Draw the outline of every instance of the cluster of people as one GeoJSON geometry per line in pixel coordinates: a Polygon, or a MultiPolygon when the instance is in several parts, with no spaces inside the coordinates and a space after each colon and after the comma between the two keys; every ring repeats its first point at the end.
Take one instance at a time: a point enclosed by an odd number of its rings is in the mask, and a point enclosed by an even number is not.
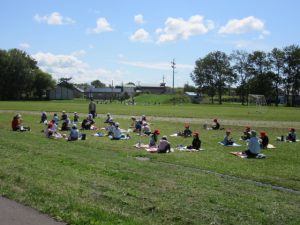
{"type": "MultiPolygon", "coordinates": [[[[54,113],[52,119],[48,120],[46,111],[41,113],[40,123],[47,125],[43,132],[47,138],[66,138],[66,135],[59,133],[58,125],[61,123],[60,131],[69,131],[70,133],[67,139],[70,141],[81,139],[85,139],[85,134],[82,134],[77,127],[79,122],[79,116],[77,112],[74,111],[73,120],[70,120],[66,112],[64,110],[59,118],[56,112],[54,113]]],[[[149,147],[157,147],[157,152],[162,153],[171,152],[171,144],[168,140],[167,136],[163,136],[158,142],[158,137],[160,134],[160,130],[156,129],[152,132],[148,121],[145,115],[142,115],[141,118],[131,117],[131,128],[140,135],[143,134],[149,136],[149,147]]],[[[265,131],[261,131],[259,137],[257,137],[257,132],[249,126],[246,126],[241,137],[242,140],[247,142],[247,149],[244,153],[251,157],[252,156],[257,156],[261,150],[267,148],[269,144],[269,137],[265,131]]],[[[113,140],[128,139],[131,137],[120,128],[120,124],[114,121],[110,113],[107,113],[107,117],[104,122],[108,125],[105,128],[107,135],[113,140]]],[[[188,149],[192,149],[199,150],[201,147],[201,141],[199,136],[199,132],[193,132],[190,128],[189,124],[184,124],[184,130],[177,132],[177,136],[188,137],[193,137],[192,144],[185,147],[188,149]]],[[[89,106],[89,113],[85,119],[84,118],[81,124],[81,130],[97,130],[95,119],[96,115],[95,103],[92,100],[89,106]]],[[[30,127],[23,126],[22,122],[22,118],[20,114],[16,114],[13,118],[11,125],[13,131],[30,131],[30,127]]],[[[287,136],[282,136],[276,139],[282,141],[296,142],[296,128],[290,128],[287,136]]],[[[231,130],[226,128],[224,138],[221,143],[226,146],[234,145],[235,142],[231,135],[231,130]]],[[[206,124],[204,126],[205,129],[210,130],[221,130],[219,120],[214,118],[212,126],[208,128],[206,124]]]]}

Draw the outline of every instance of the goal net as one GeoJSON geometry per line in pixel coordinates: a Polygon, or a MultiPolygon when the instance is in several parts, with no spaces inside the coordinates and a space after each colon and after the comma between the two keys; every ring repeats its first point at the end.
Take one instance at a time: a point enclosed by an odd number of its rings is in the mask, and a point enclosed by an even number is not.
{"type": "Polygon", "coordinates": [[[255,108],[256,112],[262,112],[266,111],[267,107],[267,104],[266,99],[264,95],[250,94],[248,96],[248,106],[252,108],[255,108]]]}

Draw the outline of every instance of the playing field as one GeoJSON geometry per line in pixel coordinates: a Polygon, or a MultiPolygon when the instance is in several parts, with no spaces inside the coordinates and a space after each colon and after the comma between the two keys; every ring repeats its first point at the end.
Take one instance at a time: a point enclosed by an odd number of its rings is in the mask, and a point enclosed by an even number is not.
{"type": "MultiPolygon", "coordinates": [[[[112,113],[123,129],[128,129],[131,115],[149,115],[152,130],[159,128],[162,135],[167,135],[173,147],[191,144],[192,138],[170,137],[169,135],[183,129],[185,122],[190,123],[192,130],[199,131],[204,151],[196,152],[177,152],[166,154],[156,154],[137,149],[132,146],[139,141],[139,136],[132,134],[130,140],[112,141],[105,137],[94,137],[94,131],[85,131],[88,140],[73,142],[46,139],[41,131],[45,127],[39,123],[41,111],[54,112],[81,112],[81,120],[87,111],[87,101],[52,101],[50,102],[0,102],[0,190],[0,194],[28,205],[70,224],[279,224],[300,224],[300,143],[287,143],[274,141],[277,136],[286,135],[289,127],[300,128],[300,109],[287,107],[260,109],[254,107],[195,105],[143,105],[129,106],[118,104],[97,105],[98,114],[112,113]],[[271,144],[275,145],[276,149],[262,150],[267,159],[242,159],[230,154],[231,151],[243,151],[247,146],[239,139],[246,124],[259,131],[264,130],[269,134],[271,144]],[[231,128],[233,137],[242,146],[233,148],[222,146],[216,143],[223,139],[224,131],[206,131],[202,127],[204,121],[211,122],[211,118],[218,118],[224,128],[231,128]],[[11,132],[10,125],[13,114],[22,110],[24,124],[30,125],[32,131],[23,133],[11,132]]],[[[101,115],[96,119],[98,127],[104,127],[105,116],[101,115]]],[[[142,143],[148,143],[148,137],[141,137],[142,143]]]]}

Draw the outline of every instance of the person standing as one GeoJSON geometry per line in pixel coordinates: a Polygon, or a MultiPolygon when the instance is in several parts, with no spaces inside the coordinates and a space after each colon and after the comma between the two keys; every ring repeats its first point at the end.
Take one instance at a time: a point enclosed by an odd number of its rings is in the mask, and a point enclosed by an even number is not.
{"type": "Polygon", "coordinates": [[[91,100],[89,104],[89,114],[92,114],[94,119],[96,116],[96,104],[91,97],[91,100]]]}

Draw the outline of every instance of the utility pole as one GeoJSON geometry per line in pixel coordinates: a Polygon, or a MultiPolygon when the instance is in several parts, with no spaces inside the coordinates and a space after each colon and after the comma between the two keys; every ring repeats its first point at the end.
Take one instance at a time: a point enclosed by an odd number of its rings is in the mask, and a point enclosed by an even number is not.
{"type": "Polygon", "coordinates": [[[174,86],[174,75],[176,66],[175,59],[173,59],[172,63],[171,61],[171,65],[173,72],[173,90],[172,88],[173,95],[175,93],[174,86]]]}

